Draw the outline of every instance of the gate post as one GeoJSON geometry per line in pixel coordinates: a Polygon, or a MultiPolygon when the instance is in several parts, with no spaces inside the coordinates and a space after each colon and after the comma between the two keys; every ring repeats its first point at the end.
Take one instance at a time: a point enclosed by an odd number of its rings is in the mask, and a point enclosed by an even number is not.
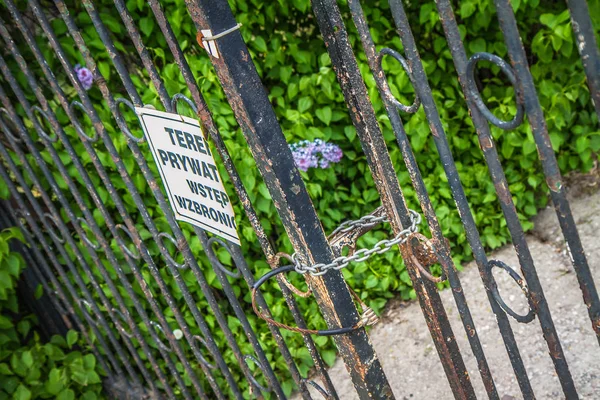
{"type": "MultiPolygon", "coordinates": [[[[235,31],[212,42],[216,47],[218,58],[211,54],[211,61],[244,134],[295,251],[311,263],[330,263],[334,256],[304,183],[297,170],[291,152],[241,34],[235,31]]],[[[348,334],[334,336],[335,342],[350,374],[360,399],[394,399],[391,388],[365,330],[361,328],[348,334]]],[[[350,292],[340,272],[332,270],[320,277],[305,276],[311,288],[329,329],[353,326],[359,322],[359,316],[350,292]]],[[[209,29],[214,36],[235,27],[237,23],[226,0],[186,0],[188,10],[199,32],[209,29]]]]}

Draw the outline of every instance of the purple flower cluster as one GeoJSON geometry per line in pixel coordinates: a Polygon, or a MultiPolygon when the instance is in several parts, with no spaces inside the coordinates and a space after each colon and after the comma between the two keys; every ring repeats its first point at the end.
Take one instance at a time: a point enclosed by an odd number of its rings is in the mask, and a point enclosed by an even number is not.
{"type": "Polygon", "coordinates": [[[310,168],[320,168],[324,169],[329,167],[330,163],[336,163],[340,161],[343,155],[343,153],[339,146],[332,143],[328,143],[320,139],[315,139],[313,142],[306,140],[291,144],[289,145],[292,152],[296,166],[302,171],[306,171],[310,168]]]}
{"type": "Polygon", "coordinates": [[[84,67],[81,67],[78,63],[74,68],[75,73],[76,71],[77,77],[82,86],[85,90],[89,90],[92,87],[93,83],[93,77],[91,72],[88,68],[84,67]]]}

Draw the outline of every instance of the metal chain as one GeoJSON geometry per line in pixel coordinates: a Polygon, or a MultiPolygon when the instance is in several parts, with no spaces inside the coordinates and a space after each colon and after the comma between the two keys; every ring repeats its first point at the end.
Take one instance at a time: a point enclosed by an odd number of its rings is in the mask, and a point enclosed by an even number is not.
{"type": "MultiPolygon", "coordinates": [[[[361,262],[365,261],[375,254],[381,254],[389,250],[396,245],[404,243],[410,234],[418,232],[421,221],[421,215],[417,212],[409,209],[411,221],[411,225],[407,228],[401,231],[392,239],[385,239],[377,243],[374,247],[361,249],[349,256],[341,256],[336,258],[330,263],[326,264],[322,263],[318,263],[311,266],[303,264],[298,258],[297,252],[292,255],[295,271],[301,274],[309,273],[310,275],[317,276],[323,275],[332,269],[339,270],[344,268],[353,262],[361,262]]],[[[332,235],[338,232],[347,232],[358,226],[365,227],[371,227],[379,223],[388,221],[387,216],[375,217],[368,215],[358,220],[352,221],[346,221],[333,231],[332,235]]]]}

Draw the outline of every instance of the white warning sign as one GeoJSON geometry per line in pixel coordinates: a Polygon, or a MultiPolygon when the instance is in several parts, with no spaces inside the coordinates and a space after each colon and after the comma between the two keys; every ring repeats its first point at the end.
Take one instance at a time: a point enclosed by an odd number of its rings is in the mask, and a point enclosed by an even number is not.
{"type": "Polygon", "coordinates": [[[198,121],[184,116],[136,107],[136,110],[170,200],[176,219],[190,223],[239,245],[240,241],[237,233],[234,212],[218,171],[213,156],[205,139],[198,121]]]}

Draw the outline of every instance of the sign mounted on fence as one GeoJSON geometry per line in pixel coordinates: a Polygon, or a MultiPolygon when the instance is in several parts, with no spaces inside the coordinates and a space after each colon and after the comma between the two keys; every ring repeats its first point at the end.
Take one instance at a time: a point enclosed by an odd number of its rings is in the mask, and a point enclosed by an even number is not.
{"type": "Polygon", "coordinates": [[[220,176],[214,159],[197,120],[175,114],[158,111],[151,109],[137,107],[135,108],[167,192],[176,219],[190,223],[239,245],[240,241],[237,233],[234,212],[220,176]]]}

